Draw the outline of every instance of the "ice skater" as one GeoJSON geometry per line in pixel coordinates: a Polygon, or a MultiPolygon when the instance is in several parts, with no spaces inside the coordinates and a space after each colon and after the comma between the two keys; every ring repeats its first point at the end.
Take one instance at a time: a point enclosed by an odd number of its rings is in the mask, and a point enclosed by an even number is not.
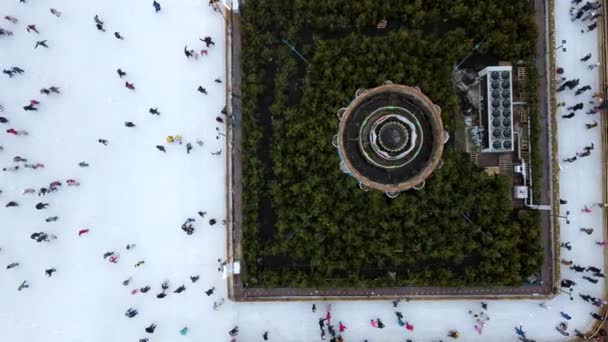
{"type": "Polygon", "coordinates": [[[14,24],[16,24],[18,21],[18,19],[14,17],[10,16],[6,15],[8,16],[4,16],[4,20],[5,19],[9,21],[14,24]]]}
{"type": "Polygon", "coordinates": [[[120,40],[124,40],[124,37],[122,36],[121,35],[119,32],[114,32],[114,34],[115,38],[120,40]]]}
{"type": "Polygon", "coordinates": [[[36,27],[36,25],[32,24],[33,25],[28,25],[26,28],[26,30],[28,33],[33,32],[37,33],[35,34],[40,34],[36,27]]]}
{"type": "Polygon", "coordinates": [[[155,1],[153,3],[154,10],[155,8],[155,13],[159,13],[157,12],[161,11],[161,6],[159,2],[155,1]]]}
{"type": "Polygon", "coordinates": [[[600,66],[600,64],[601,63],[597,62],[593,64],[590,64],[588,67],[589,70],[592,70],[600,66]]]}
{"type": "Polygon", "coordinates": [[[598,280],[587,276],[583,276],[582,278],[589,281],[590,282],[594,284],[595,284],[599,281],[598,280]]]}
{"type": "Polygon", "coordinates": [[[56,9],[52,8],[50,8],[50,13],[59,18],[60,16],[61,18],[62,13],[56,9]]]}
{"type": "Polygon", "coordinates": [[[199,39],[201,38],[198,39],[205,43],[207,48],[211,45],[215,45],[215,44],[212,39],[211,37],[207,36],[203,39],[199,39]]]}
{"type": "Polygon", "coordinates": [[[26,288],[29,288],[29,283],[28,285],[27,281],[23,281],[19,287],[18,286],[18,291],[21,291],[26,288]]]}
{"type": "Polygon", "coordinates": [[[134,84],[133,83],[129,83],[127,80],[125,83],[125,87],[131,90],[135,90],[134,84]]]}
{"type": "Polygon", "coordinates": [[[131,318],[135,317],[138,313],[138,311],[136,309],[130,308],[125,312],[125,316],[131,318]]]}
{"type": "Polygon", "coordinates": [[[568,249],[570,251],[572,247],[571,248],[571,243],[569,242],[563,242],[560,244],[560,248],[561,247],[568,249]]]}
{"type": "Polygon", "coordinates": [[[160,116],[160,113],[157,108],[150,108],[149,111],[150,114],[160,116]]]}
{"type": "Polygon", "coordinates": [[[196,89],[201,93],[207,95],[207,90],[203,87],[199,85],[200,86],[196,89]]]}
{"type": "Polygon", "coordinates": [[[587,129],[591,129],[596,127],[598,126],[598,122],[594,120],[592,123],[587,123],[586,126],[587,129]]]}
{"type": "Polygon", "coordinates": [[[591,235],[593,233],[594,229],[592,228],[580,228],[580,231],[586,233],[587,235],[591,235]]]}
{"type": "Polygon", "coordinates": [[[119,68],[116,70],[119,76],[119,78],[123,78],[122,77],[127,75],[127,73],[122,70],[119,68]]]}
{"type": "Polygon", "coordinates": [[[584,57],[580,59],[580,61],[585,62],[587,62],[592,56],[591,52],[590,54],[589,52],[588,54],[584,56],[584,57]]]}
{"type": "Polygon", "coordinates": [[[57,271],[56,268],[45,269],[45,274],[49,277],[50,277],[54,274],[53,273],[57,271]]]}
{"type": "Polygon", "coordinates": [[[577,160],[577,158],[575,155],[574,157],[568,158],[563,159],[563,162],[571,163],[577,160]]]}
{"type": "Polygon", "coordinates": [[[577,111],[583,109],[584,105],[582,102],[580,103],[578,103],[573,106],[571,106],[567,107],[567,110],[572,111],[577,111]]]}
{"type": "Polygon", "coordinates": [[[100,20],[98,15],[96,14],[94,17],[94,21],[96,25],[97,30],[104,32],[106,32],[105,28],[103,27],[104,23],[104,22],[100,20]]]}
{"type": "Polygon", "coordinates": [[[574,114],[576,113],[572,112],[566,115],[562,115],[562,118],[569,119],[573,118],[576,115],[574,114]]]}
{"type": "Polygon", "coordinates": [[[44,46],[42,47],[48,48],[48,45],[46,44],[47,40],[43,40],[41,41],[37,41],[35,45],[35,49],[39,46],[44,46]]]}

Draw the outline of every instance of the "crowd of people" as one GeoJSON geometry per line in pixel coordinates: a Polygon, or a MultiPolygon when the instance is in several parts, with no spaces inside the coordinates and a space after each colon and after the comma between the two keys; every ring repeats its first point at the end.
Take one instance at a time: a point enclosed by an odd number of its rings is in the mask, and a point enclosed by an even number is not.
{"type": "MultiPolygon", "coordinates": [[[[82,180],[68,178],[64,180],[54,180],[47,185],[40,187],[28,187],[22,190],[21,196],[37,196],[49,201],[45,202],[39,201],[32,210],[53,212],[44,221],[48,225],[59,221],[59,215],[53,211],[53,193],[71,188],[76,192],[82,180]]],[[[180,134],[173,134],[166,137],[166,144],[159,144],[154,147],[161,152],[168,153],[170,145],[184,146],[187,155],[196,147],[201,148],[204,144],[202,139],[194,137],[190,140],[180,134]]],[[[189,277],[190,285],[186,286],[186,281],[173,288],[168,279],[163,280],[157,288],[155,298],[161,300],[170,295],[178,295],[191,288],[195,288],[200,277],[197,273],[189,277]]],[[[0,20],[0,39],[17,39],[16,30],[22,29],[21,24],[28,18],[18,18],[12,15],[5,15],[0,20]]],[[[2,173],[16,173],[28,168],[33,169],[45,168],[45,163],[18,155],[12,158],[12,164],[2,167],[2,173]]],[[[12,127],[13,116],[19,115],[0,106],[0,124],[6,125],[3,131],[9,136],[28,136],[29,132],[23,128],[12,127]]],[[[134,274],[123,281],[122,286],[129,288],[130,295],[144,295],[157,286],[144,283],[134,274]]],[[[62,234],[52,234],[44,229],[29,233],[30,239],[37,243],[49,243],[62,238],[62,234]]],[[[16,79],[21,76],[35,72],[18,66],[3,66],[1,74],[9,79],[16,79]]],[[[208,297],[217,297],[212,306],[213,310],[220,310],[226,299],[217,295],[215,285],[201,291],[208,297]]],[[[41,97],[62,95],[61,88],[57,85],[44,85],[39,92],[41,97]]],[[[29,99],[22,109],[27,112],[35,112],[42,110],[41,105],[44,99],[29,99]]],[[[138,341],[147,342],[161,322],[151,322],[147,327],[142,327],[142,338],[138,341]]],[[[119,67],[116,71],[119,79],[125,79],[124,86],[128,91],[136,91],[135,82],[127,80],[129,73],[119,67]]],[[[92,18],[95,29],[103,34],[110,28],[99,13],[92,18]]],[[[215,43],[210,35],[200,39],[204,47],[201,51],[202,56],[210,54],[214,49],[215,43]]],[[[45,266],[40,269],[47,277],[61,277],[61,265],[45,266]]],[[[120,251],[109,250],[103,254],[103,259],[112,264],[121,263],[120,251]]],[[[2,210],[10,210],[22,206],[20,198],[14,197],[5,201],[2,210]]],[[[181,228],[188,235],[194,235],[196,218],[188,218],[181,228]]],[[[53,49],[52,37],[36,40],[33,49],[45,48],[53,49]]],[[[30,34],[43,36],[46,32],[35,24],[27,24],[23,29],[30,34]]],[[[74,232],[80,238],[86,238],[94,228],[88,227],[76,227],[74,232]]],[[[33,284],[26,279],[16,286],[17,291],[24,292],[32,287],[43,285],[33,284]]],[[[6,267],[6,272],[12,272],[23,264],[18,260],[12,260],[6,267]]],[[[124,242],[126,252],[137,253],[136,241],[124,242]]],[[[126,318],[133,318],[141,312],[135,307],[130,307],[125,312],[126,318]]],[[[225,123],[226,108],[224,108],[215,120],[220,127],[225,123]]],[[[114,29],[114,38],[129,43],[128,36],[114,29]]],[[[154,117],[160,117],[161,111],[155,106],[150,106],[148,113],[154,117]]],[[[51,7],[49,14],[61,20],[63,12],[51,7]]],[[[156,14],[162,11],[161,3],[153,0],[152,9],[156,14]]],[[[3,194],[2,187],[10,187],[9,180],[1,177],[0,194],[3,194]]],[[[233,342],[238,334],[238,327],[234,327],[228,333],[233,342]]],[[[192,97],[197,96],[195,90],[206,95],[208,91],[202,86],[192,90],[192,97]]],[[[217,218],[207,218],[207,224],[210,228],[219,222],[217,218]]],[[[107,146],[111,143],[108,138],[96,138],[98,143],[107,146]]],[[[136,269],[142,267],[147,263],[142,258],[133,265],[136,269]]],[[[198,59],[198,53],[193,50],[185,55],[189,58],[198,59]]],[[[185,325],[178,334],[187,335],[191,328],[185,325]]],[[[138,127],[135,122],[125,121],[124,126],[130,128],[138,127]]],[[[221,87],[221,78],[215,76],[212,84],[221,87]]],[[[18,151],[9,150],[0,145],[0,151],[8,153],[17,153],[18,151]]],[[[197,212],[202,221],[208,213],[202,210],[197,212]]],[[[90,166],[88,162],[82,160],[78,165],[85,168],[90,166]]],[[[217,139],[219,140],[223,130],[217,126],[217,139]]],[[[218,0],[210,0],[209,5],[215,8],[218,0]]],[[[222,150],[211,152],[211,155],[219,156],[222,150]]],[[[220,266],[219,270],[228,262],[219,260],[220,266]]],[[[265,339],[268,339],[269,332],[265,332],[265,339]]],[[[222,225],[226,224],[225,220],[221,220],[222,225]]],[[[3,257],[11,258],[10,254],[3,257]]],[[[222,49],[217,53],[223,53],[222,49]]]]}

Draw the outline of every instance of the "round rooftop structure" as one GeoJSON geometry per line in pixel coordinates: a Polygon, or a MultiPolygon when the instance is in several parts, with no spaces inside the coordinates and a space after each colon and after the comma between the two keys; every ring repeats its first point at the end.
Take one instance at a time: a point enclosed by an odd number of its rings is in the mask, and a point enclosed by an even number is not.
{"type": "Polygon", "coordinates": [[[342,108],[337,112],[340,122],[338,134],[334,136],[333,143],[338,150],[341,160],[340,169],[358,180],[362,189],[367,190],[371,188],[385,192],[390,197],[396,197],[398,193],[412,188],[419,189],[424,186],[425,181],[440,164],[444,146],[449,136],[444,130],[441,118],[441,109],[416,87],[392,84],[389,80],[386,84],[370,90],[358,90],[355,98],[347,108],[342,108]]]}

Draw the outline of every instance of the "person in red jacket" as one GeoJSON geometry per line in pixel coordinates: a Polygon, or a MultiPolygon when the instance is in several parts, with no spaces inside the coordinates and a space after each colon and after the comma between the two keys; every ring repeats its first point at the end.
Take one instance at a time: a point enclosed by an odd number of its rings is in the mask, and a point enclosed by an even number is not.
{"type": "Polygon", "coordinates": [[[88,233],[89,231],[89,229],[81,229],[80,231],[79,229],[78,235],[81,236],[84,234],[88,233]]]}
{"type": "Polygon", "coordinates": [[[340,321],[339,324],[339,332],[341,333],[345,331],[347,327],[340,321]]]}
{"type": "Polygon", "coordinates": [[[125,87],[131,90],[135,90],[134,84],[133,83],[125,82],[125,87]]]}
{"type": "Polygon", "coordinates": [[[405,324],[407,330],[412,331],[414,330],[414,326],[412,325],[408,322],[406,322],[406,326],[405,324]]]}

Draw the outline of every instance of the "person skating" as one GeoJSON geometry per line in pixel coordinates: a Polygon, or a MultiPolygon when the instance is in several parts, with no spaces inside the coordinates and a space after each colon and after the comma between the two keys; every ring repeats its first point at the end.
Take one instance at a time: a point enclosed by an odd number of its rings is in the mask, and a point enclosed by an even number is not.
{"type": "Polygon", "coordinates": [[[25,288],[29,288],[29,284],[28,286],[27,281],[23,281],[19,287],[18,286],[18,291],[22,291],[25,288]]]}
{"type": "Polygon", "coordinates": [[[403,320],[403,316],[401,312],[397,311],[396,310],[395,314],[398,320],[399,327],[400,326],[404,326],[405,324],[405,322],[403,320]]]}
{"type": "Polygon", "coordinates": [[[37,210],[41,210],[46,208],[49,204],[50,203],[46,203],[40,202],[36,204],[35,207],[37,210]]]}
{"type": "Polygon", "coordinates": [[[159,2],[155,1],[153,3],[154,10],[155,8],[155,13],[159,13],[157,12],[161,11],[161,6],[159,2]]]}
{"type": "Polygon", "coordinates": [[[217,78],[213,81],[216,83],[222,83],[221,79],[219,78],[217,78]]]}
{"type": "Polygon", "coordinates": [[[584,147],[584,150],[589,151],[594,150],[594,143],[591,143],[591,145],[587,146],[584,147]]]}
{"type": "Polygon", "coordinates": [[[82,161],[78,163],[79,166],[85,168],[85,167],[89,167],[90,165],[87,163],[83,161],[82,161]]]}
{"type": "Polygon", "coordinates": [[[186,289],[185,285],[183,285],[179,286],[176,290],[172,291],[175,293],[179,293],[178,294],[186,290],[186,289]]]}
{"type": "Polygon", "coordinates": [[[215,45],[215,44],[210,36],[206,36],[204,39],[200,39],[200,38],[198,39],[205,43],[207,48],[211,45],[215,45]]]}
{"type": "Polygon", "coordinates": [[[6,267],[7,271],[9,269],[11,269],[20,265],[18,262],[14,262],[12,263],[11,263],[8,265],[6,267]]]}
{"type": "Polygon", "coordinates": [[[14,24],[16,24],[18,21],[18,19],[14,17],[10,16],[6,15],[8,16],[4,16],[4,20],[5,19],[9,21],[14,24]]]}
{"type": "Polygon", "coordinates": [[[62,13],[56,9],[52,8],[50,8],[50,12],[55,16],[59,18],[60,16],[61,18],[62,13]]]}
{"type": "Polygon", "coordinates": [[[108,142],[106,139],[98,139],[98,143],[100,143],[104,145],[105,146],[107,146],[108,142]]]}
{"type": "Polygon", "coordinates": [[[124,37],[122,36],[121,35],[119,32],[114,32],[114,34],[115,38],[120,40],[124,40],[124,37]]]}
{"type": "Polygon", "coordinates": [[[125,312],[125,316],[130,317],[128,318],[132,318],[135,317],[138,313],[138,311],[132,308],[130,308],[125,312]]]}
{"type": "Polygon", "coordinates": [[[556,330],[562,334],[564,336],[569,336],[570,334],[566,331],[567,327],[567,323],[566,325],[565,322],[561,322],[556,328],[556,330]]]}
{"type": "Polygon", "coordinates": [[[325,324],[325,320],[327,319],[323,318],[319,318],[318,323],[319,326],[321,330],[324,330],[325,324]]]}
{"type": "Polygon", "coordinates": [[[9,78],[13,78],[14,74],[15,73],[11,70],[5,69],[3,69],[3,73],[9,76],[9,78]]]}
{"type": "Polygon", "coordinates": [[[382,329],[382,328],[386,327],[385,326],[379,317],[378,319],[377,317],[376,323],[377,321],[378,328],[382,329]]]}
{"type": "Polygon", "coordinates": [[[131,128],[135,127],[136,125],[132,122],[128,121],[124,123],[125,126],[131,128]]]}
{"type": "Polygon", "coordinates": [[[213,287],[205,291],[205,293],[207,296],[211,296],[214,292],[215,291],[215,287],[213,287]]]}
{"type": "Polygon", "coordinates": [[[58,216],[53,216],[46,218],[45,221],[50,223],[51,222],[56,222],[58,220],[58,216]]]}
{"type": "Polygon", "coordinates": [[[600,66],[600,64],[601,63],[597,62],[596,63],[588,65],[588,69],[592,70],[600,66]]]}
{"type": "Polygon", "coordinates": [[[18,207],[19,205],[18,203],[14,201],[12,201],[8,202],[5,206],[7,208],[14,207],[18,207]]]}
{"type": "Polygon", "coordinates": [[[590,302],[591,298],[591,297],[592,296],[588,295],[579,294],[579,295],[584,301],[589,302],[590,302]]]}
{"type": "Polygon", "coordinates": [[[595,22],[587,26],[587,31],[586,31],[583,29],[582,28],[581,33],[590,32],[596,29],[597,27],[597,22],[595,22]]]}
{"type": "Polygon", "coordinates": [[[184,47],[184,53],[188,59],[192,57],[193,57],[193,55],[192,50],[188,50],[187,45],[184,47]]]}
{"type": "Polygon", "coordinates": [[[238,326],[235,326],[234,328],[229,331],[229,335],[233,337],[238,335],[238,330],[239,332],[238,326]]]}
{"type": "Polygon", "coordinates": [[[49,277],[51,277],[53,273],[57,271],[56,268],[45,269],[45,274],[49,277]]]}
{"type": "Polygon", "coordinates": [[[575,271],[576,272],[585,272],[585,267],[583,267],[578,265],[574,265],[570,267],[570,269],[575,271]]]}
{"type": "Polygon", "coordinates": [[[151,289],[150,286],[146,286],[144,287],[139,289],[140,292],[142,293],[146,293],[151,289]]]}
{"type": "Polygon", "coordinates": [[[125,83],[125,87],[131,90],[135,90],[134,84],[133,83],[129,83],[127,80],[125,83]]]}
{"type": "Polygon", "coordinates": [[[589,60],[592,56],[591,52],[590,54],[589,52],[588,54],[584,56],[584,57],[580,59],[580,61],[585,62],[589,60]]]}
{"type": "Polygon", "coordinates": [[[599,281],[598,280],[587,276],[583,276],[582,278],[594,284],[595,284],[599,281]]]}
{"type": "Polygon", "coordinates": [[[598,122],[594,120],[593,123],[589,124],[589,123],[586,124],[586,128],[589,129],[590,129],[594,128],[598,126],[598,122]]]}
{"type": "Polygon", "coordinates": [[[576,113],[572,112],[566,115],[562,115],[562,118],[569,119],[573,118],[576,115],[574,114],[576,113]]]}
{"type": "Polygon", "coordinates": [[[180,334],[183,336],[187,335],[189,330],[190,329],[186,326],[184,327],[180,330],[180,334]]]}
{"type": "Polygon", "coordinates": [[[60,88],[55,86],[50,86],[52,87],[49,87],[50,92],[58,94],[60,94],[60,88]]]}
{"type": "Polygon", "coordinates": [[[124,286],[128,286],[130,283],[132,279],[132,277],[130,277],[126,279],[122,282],[123,287],[124,286]]]}
{"type": "Polygon", "coordinates": [[[591,313],[591,316],[595,319],[600,321],[604,321],[604,320],[601,315],[600,315],[596,313],[591,313]]]}
{"type": "Polygon", "coordinates": [[[167,153],[166,152],[166,150],[164,146],[160,145],[156,145],[156,147],[159,151],[167,153]]]}
{"type": "Polygon", "coordinates": [[[267,331],[265,331],[262,336],[264,341],[268,341],[269,337],[269,332],[267,331]]]}
{"type": "Polygon", "coordinates": [[[32,24],[33,25],[28,25],[26,28],[26,30],[28,33],[33,31],[34,32],[38,34],[40,34],[36,27],[36,25],[32,24]]]}
{"type": "Polygon", "coordinates": [[[343,333],[347,328],[340,320],[339,322],[339,326],[338,328],[340,329],[338,329],[340,333],[343,333]]]}
{"type": "Polygon", "coordinates": [[[568,158],[563,159],[563,162],[566,162],[571,163],[577,160],[577,158],[575,155],[574,157],[568,158]]]}
{"type": "Polygon", "coordinates": [[[570,106],[566,108],[567,110],[572,111],[577,111],[583,109],[584,105],[582,102],[580,103],[578,103],[573,106],[570,106]]]}
{"type": "Polygon", "coordinates": [[[9,121],[7,118],[0,116],[0,123],[4,123],[3,124],[10,122],[9,121]]]}
{"type": "Polygon", "coordinates": [[[591,153],[591,151],[587,151],[589,150],[586,151],[582,153],[577,153],[577,156],[580,157],[586,157],[590,155],[591,153]]]}
{"type": "Polygon", "coordinates": [[[134,266],[134,267],[138,267],[142,266],[145,262],[144,260],[141,260],[137,262],[134,266]]]}
{"type": "Polygon", "coordinates": [[[0,28],[0,36],[4,35],[8,36],[12,36],[13,34],[13,32],[8,30],[6,30],[2,28],[0,28]]]}
{"type": "Polygon", "coordinates": [[[150,108],[149,111],[150,114],[160,116],[160,113],[157,108],[150,108]]]}
{"type": "Polygon", "coordinates": [[[48,48],[48,45],[46,44],[47,40],[43,40],[41,41],[37,41],[35,45],[35,49],[39,46],[44,46],[42,47],[48,48]]]}
{"type": "Polygon", "coordinates": [[[412,331],[414,330],[414,326],[408,322],[407,321],[405,326],[407,330],[412,331]]]}
{"type": "Polygon", "coordinates": [[[119,78],[123,78],[122,77],[127,75],[127,73],[122,70],[119,67],[116,71],[119,76],[119,78]]]}
{"type": "Polygon", "coordinates": [[[196,276],[190,276],[190,279],[192,283],[196,283],[199,280],[200,276],[198,275],[194,275],[196,276]]]}
{"type": "Polygon", "coordinates": [[[138,341],[140,342],[149,342],[149,339],[147,338],[143,338],[138,341]]]}
{"type": "Polygon", "coordinates": [[[560,245],[560,247],[563,247],[569,250],[571,250],[572,246],[571,248],[570,242],[562,242],[560,245]]]}
{"type": "Polygon", "coordinates": [[[49,89],[43,88],[40,90],[40,94],[49,95],[51,94],[49,93],[51,93],[49,89]]]}
{"type": "MultiPolygon", "coordinates": [[[[316,313],[317,310],[316,305],[317,304],[313,304],[311,309],[313,313],[316,313]]],[[[204,215],[201,216],[204,217],[204,215]]]]}
{"type": "Polygon", "coordinates": [[[593,228],[580,228],[579,230],[582,232],[587,233],[585,234],[591,235],[593,232],[594,231],[593,228]]]}
{"type": "Polygon", "coordinates": [[[196,89],[201,93],[207,95],[207,92],[205,88],[201,86],[200,86],[196,89]]]}
{"type": "Polygon", "coordinates": [[[98,15],[95,15],[94,19],[97,30],[102,32],[106,32],[105,28],[103,26],[103,22],[99,19],[98,15]]]}
{"type": "Polygon", "coordinates": [[[598,268],[593,266],[590,266],[586,268],[587,273],[588,272],[590,271],[596,273],[598,273],[602,271],[598,268]]]}
{"type": "Polygon", "coordinates": [[[24,110],[27,111],[38,111],[38,108],[35,107],[35,105],[31,104],[28,105],[23,107],[24,110]]]}
{"type": "Polygon", "coordinates": [[[450,330],[448,333],[448,337],[454,338],[455,339],[459,338],[460,334],[457,330],[450,330]]]}
{"type": "Polygon", "coordinates": [[[224,298],[220,298],[220,300],[216,302],[213,303],[213,310],[217,311],[219,308],[220,307],[224,304],[225,300],[224,298]]]}
{"type": "Polygon", "coordinates": [[[156,324],[152,323],[151,325],[146,328],[145,329],[146,332],[152,334],[153,334],[155,329],[156,329],[156,324]]]}

